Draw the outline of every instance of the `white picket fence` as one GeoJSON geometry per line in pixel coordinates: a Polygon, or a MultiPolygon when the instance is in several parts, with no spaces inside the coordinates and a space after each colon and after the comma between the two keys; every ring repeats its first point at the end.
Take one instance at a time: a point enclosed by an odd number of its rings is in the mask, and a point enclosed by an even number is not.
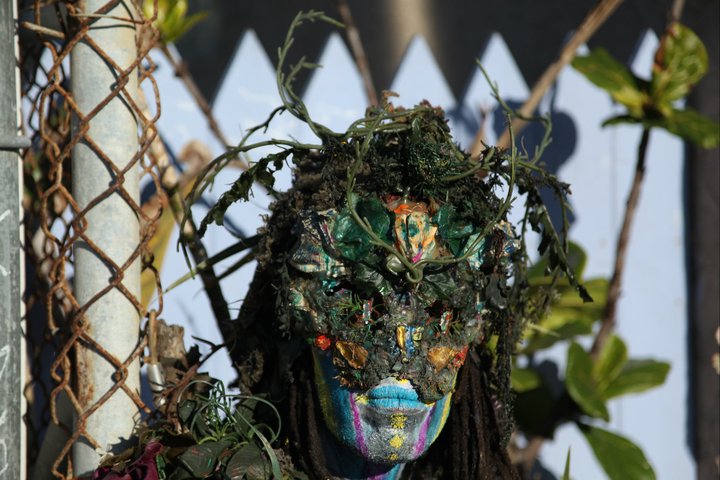
{"type": "MultiPolygon", "coordinates": [[[[661,480],[693,478],[695,469],[687,443],[687,327],[682,195],[683,143],[662,132],[652,132],[650,143],[646,179],[630,243],[624,292],[619,305],[619,334],[627,341],[631,357],[654,357],[672,362],[672,369],[665,385],[653,391],[611,402],[612,428],[641,445],[661,480]]],[[[558,78],[554,99],[546,98],[544,105],[568,120],[571,138],[554,137],[558,150],[573,150],[558,172],[562,179],[572,184],[574,216],[571,238],[585,248],[589,255],[585,278],[610,277],[615,241],[631,179],[641,130],[628,126],[600,129],[601,122],[619,111],[606,95],[568,67],[558,78]]],[[[224,132],[237,142],[245,129],[263,121],[271,109],[278,105],[274,69],[254,33],[249,30],[242,38],[213,105],[224,132]]],[[[464,114],[465,122],[451,121],[457,141],[468,147],[475,133],[480,108],[494,105],[488,86],[477,71],[462,99],[455,99],[423,38],[414,38],[390,88],[401,95],[394,103],[409,106],[425,98],[449,111],[464,114]]],[[[331,35],[320,60],[324,67],[313,74],[304,98],[315,120],[340,131],[364,112],[365,94],[352,57],[337,34],[331,35]]],[[[159,67],[156,75],[162,97],[161,134],[175,153],[192,138],[208,143],[216,155],[222,151],[206,126],[205,120],[168,65],[158,55],[159,67]]],[[[187,343],[193,335],[220,343],[221,339],[199,279],[182,285],[165,296],[163,317],[185,326],[187,343]]],[[[542,449],[541,460],[555,475],[561,472],[568,448],[572,448],[572,477],[584,479],[605,478],[587,444],[574,426],[566,426],[542,449]]],[[[495,34],[479,58],[506,98],[521,103],[530,91],[502,38],[495,34]]],[[[250,235],[262,224],[260,215],[267,213],[268,198],[259,191],[251,203],[231,208],[228,217],[250,235]]],[[[223,290],[232,307],[239,307],[255,268],[250,264],[223,281],[223,290]]],[[[312,140],[311,133],[287,114],[276,120],[266,136],[312,140]]],[[[636,73],[647,77],[658,38],[648,31],[639,45],[631,67],[636,73]]],[[[161,273],[166,286],[187,271],[182,255],[171,249],[161,273]]],[[[222,228],[210,228],[205,240],[211,255],[234,242],[222,228]]],[[[229,380],[234,378],[227,357],[220,352],[205,365],[214,376],[229,380]]],[[[236,178],[237,171],[225,171],[216,182],[215,198],[236,178]]],[[[557,347],[548,354],[564,368],[565,351],[557,347]]],[[[290,186],[290,172],[284,172],[279,181],[280,188],[290,186]]],[[[491,124],[486,127],[489,144],[497,138],[491,124]]],[[[198,217],[204,214],[204,208],[196,207],[198,217]]]]}

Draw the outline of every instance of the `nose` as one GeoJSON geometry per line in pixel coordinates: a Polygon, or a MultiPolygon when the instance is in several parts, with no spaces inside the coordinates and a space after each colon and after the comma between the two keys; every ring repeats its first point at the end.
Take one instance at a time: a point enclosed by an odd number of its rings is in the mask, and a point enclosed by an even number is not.
{"type": "Polygon", "coordinates": [[[409,327],[402,325],[396,327],[396,343],[403,356],[403,360],[409,359],[415,352],[415,344],[421,340],[424,329],[422,326],[414,327],[409,327]]]}

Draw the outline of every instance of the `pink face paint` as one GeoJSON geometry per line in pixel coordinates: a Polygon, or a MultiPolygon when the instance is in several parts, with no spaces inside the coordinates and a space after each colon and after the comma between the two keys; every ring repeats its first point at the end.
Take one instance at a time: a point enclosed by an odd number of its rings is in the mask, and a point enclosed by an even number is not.
{"type": "Polygon", "coordinates": [[[415,446],[414,452],[416,456],[421,455],[425,450],[427,439],[427,434],[430,423],[436,408],[434,405],[423,422],[418,437],[417,442],[415,446]]]}
{"type": "Polygon", "coordinates": [[[355,430],[357,447],[360,452],[364,456],[368,456],[368,451],[364,436],[361,422],[360,415],[356,402],[354,394],[350,394],[350,403],[352,412],[354,429],[355,430]]]}

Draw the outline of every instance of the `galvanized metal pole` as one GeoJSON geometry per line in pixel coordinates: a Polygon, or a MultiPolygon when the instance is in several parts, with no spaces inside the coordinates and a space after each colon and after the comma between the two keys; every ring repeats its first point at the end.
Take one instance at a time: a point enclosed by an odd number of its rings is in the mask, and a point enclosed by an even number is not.
{"type": "Polygon", "coordinates": [[[22,310],[21,296],[23,277],[21,246],[20,208],[21,162],[17,149],[28,146],[27,140],[18,137],[17,82],[17,72],[15,60],[14,1],[0,1],[0,480],[18,480],[23,476],[24,454],[24,437],[22,425],[22,338],[20,325],[22,310]]]}
{"type": "MultiPolygon", "coordinates": [[[[93,298],[120,273],[101,258],[95,249],[102,251],[116,266],[123,266],[138,246],[140,225],[137,214],[116,190],[91,208],[85,216],[86,235],[95,247],[84,241],[75,242],[75,295],[80,305],[93,304],[88,308],[83,324],[84,331],[108,352],[121,362],[126,361],[139,343],[139,313],[133,304],[118,288],[114,288],[98,299],[93,298]]],[[[87,137],[73,149],[73,195],[80,207],[85,208],[118,180],[111,166],[123,169],[129,164],[138,150],[138,123],[126,97],[137,98],[137,75],[130,75],[125,86],[126,92],[110,100],[89,122],[87,137]]],[[[121,69],[128,69],[138,55],[133,19],[137,16],[130,0],[119,1],[114,8],[104,11],[106,0],[84,0],[80,4],[85,19],[92,19],[89,36],[98,48],[121,69]]],[[[102,104],[118,84],[119,72],[92,46],[83,39],[71,53],[71,80],[74,99],[83,115],[88,115],[102,104]]],[[[134,424],[139,418],[138,408],[124,391],[118,390],[86,419],[85,429],[103,450],[118,453],[132,434],[134,424]]],[[[80,344],[77,353],[78,400],[86,411],[114,386],[118,369],[95,349],[80,344]]],[[[96,468],[102,455],[84,438],[73,447],[74,475],[84,475],[96,468]]],[[[121,273],[122,284],[132,296],[140,299],[140,261],[135,261],[121,273]]],[[[125,172],[121,186],[135,202],[139,201],[138,166],[125,172]]],[[[125,384],[132,391],[139,392],[139,361],[135,360],[130,366],[125,384]]],[[[79,119],[75,117],[75,135],[79,125],[79,119]]],[[[81,415],[76,421],[76,427],[82,425],[81,415]]]]}

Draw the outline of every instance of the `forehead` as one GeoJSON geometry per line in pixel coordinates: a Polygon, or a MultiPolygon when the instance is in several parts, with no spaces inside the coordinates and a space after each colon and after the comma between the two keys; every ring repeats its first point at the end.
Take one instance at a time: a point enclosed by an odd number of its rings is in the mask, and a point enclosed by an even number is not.
{"type": "MultiPolygon", "coordinates": [[[[300,271],[330,278],[340,278],[351,273],[347,265],[348,261],[368,260],[362,257],[369,252],[367,243],[360,228],[352,224],[355,220],[339,213],[334,208],[322,211],[302,211],[294,230],[298,240],[291,254],[289,261],[291,266],[300,271]]],[[[426,203],[391,196],[376,204],[369,212],[372,218],[361,217],[371,225],[381,225],[385,227],[382,233],[397,252],[413,263],[423,260],[436,258],[439,253],[438,245],[441,243],[431,210],[426,203]]],[[[384,266],[393,271],[393,259],[389,258],[384,266]]]]}

